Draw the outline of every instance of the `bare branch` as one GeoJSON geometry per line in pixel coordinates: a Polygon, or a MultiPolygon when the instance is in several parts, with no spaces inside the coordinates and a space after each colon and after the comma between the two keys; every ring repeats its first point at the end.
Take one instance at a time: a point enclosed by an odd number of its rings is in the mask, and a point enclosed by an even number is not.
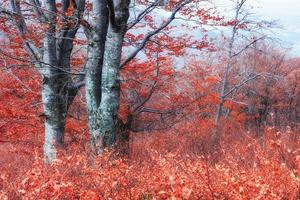
{"type": "Polygon", "coordinates": [[[232,54],[230,58],[236,57],[237,56],[246,50],[251,46],[260,40],[264,39],[266,37],[261,37],[259,38],[254,40],[250,43],[247,45],[242,49],[236,53],[234,53],[233,56],[232,54]]]}
{"type": "Polygon", "coordinates": [[[159,58],[158,60],[159,56],[159,54],[157,51],[156,58],[156,63],[157,67],[156,65],[157,69],[156,78],[153,84],[152,85],[152,86],[147,97],[135,108],[134,107],[133,113],[135,112],[144,106],[147,102],[152,96],[157,85],[158,79],[160,73],[159,58]]]}
{"type": "Polygon", "coordinates": [[[23,2],[33,7],[33,9],[38,18],[40,22],[46,22],[47,20],[46,16],[45,15],[42,11],[40,2],[38,1],[40,0],[30,0],[30,3],[26,2],[23,2]]]}
{"type": "Polygon", "coordinates": [[[150,108],[143,108],[139,111],[142,112],[154,113],[159,114],[169,114],[177,112],[175,111],[177,110],[172,110],[162,111],[150,108]]]}
{"type": "MultiPolygon", "coordinates": [[[[76,72],[78,73],[71,72],[67,70],[64,70],[63,68],[55,66],[45,62],[39,60],[39,61],[32,60],[24,58],[16,57],[5,52],[0,49],[0,54],[1,54],[11,59],[17,60],[23,62],[27,63],[31,63],[31,64],[36,66],[36,64],[41,65],[39,66],[44,65],[51,67],[60,71],[63,73],[73,75],[85,75],[85,72],[76,72]]],[[[39,67],[36,68],[39,69],[39,67]]]]}
{"type": "Polygon", "coordinates": [[[148,33],[143,40],[138,48],[120,65],[120,68],[124,67],[125,65],[135,58],[138,53],[145,47],[147,43],[150,39],[152,37],[157,34],[166,27],[175,19],[175,15],[181,10],[181,8],[190,3],[193,0],[186,0],[182,2],[177,6],[175,8],[172,12],[171,15],[166,22],[162,23],[160,27],[155,30],[148,33]]]}
{"type": "Polygon", "coordinates": [[[20,7],[20,3],[19,1],[11,0],[11,6],[13,10],[11,11],[7,10],[3,8],[0,8],[0,13],[3,13],[9,16],[10,19],[15,23],[18,33],[18,34],[23,40],[23,44],[24,48],[32,59],[38,62],[41,57],[41,54],[39,50],[30,39],[29,39],[25,36],[27,31],[27,28],[26,23],[22,15],[20,7]]]}
{"type": "Polygon", "coordinates": [[[128,25],[127,30],[127,31],[134,27],[137,24],[149,13],[155,9],[158,4],[159,4],[160,0],[157,0],[151,4],[139,14],[135,20],[135,21],[132,22],[128,25]]]}
{"type": "Polygon", "coordinates": [[[260,76],[262,76],[262,74],[257,74],[251,77],[246,79],[237,85],[236,85],[233,87],[226,93],[221,97],[224,98],[231,94],[232,92],[238,89],[242,86],[250,81],[255,79],[260,76]]]}

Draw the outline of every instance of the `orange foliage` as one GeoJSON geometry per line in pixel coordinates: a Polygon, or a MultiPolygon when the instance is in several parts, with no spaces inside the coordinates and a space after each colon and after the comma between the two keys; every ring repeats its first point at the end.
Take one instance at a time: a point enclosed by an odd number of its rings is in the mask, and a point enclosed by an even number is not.
{"type": "MultiPolygon", "coordinates": [[[[224,124],[224,135],[222,141],[222,158],[217,163],[213,163],[208,152],[209,148],[208,141],[214,125],[211,119],[183,120],[168,131],[145,132],[131,133],[130,140],[130,153],[127,158],[118,156],[115,151],[106,151],[102,156],[96,156],[90,151],[88,137],[85,124],[83,107],[77,100],[71,109],[68,121],[65,140],[66,144],[65,149],[59,152],[59,157],[50,167],[44,164],[42,156],[42,126],[38,115],[40,111],[36,107],[28,105],[38,104],[40,96],[33,91],[39,91],[39,85],[29,77],[35,76],[35,72],[28,70],[18,70],[10,72],[17,73],[20,79],[16,79],[8,72],[1,72],[1,93],[0,104],[1,120],[8,123],[3,125],[0,143],[0,161],[6,165],[1,165],[0,199],[111,199],[250,199],[295,199],[299,198],[300,173],[299,144],[298,134],[290,129],[280,133],[273,128],[266,128],[261,142],[247,133],[235,122],[224,124]],[[26,125],[20,122],[26,117],[26,125]],[[13,86],[14,90],[7,86],[13,86]],[[14,119],[18,123],[12,123],[14,119]]],[[[209,97],[198,105],[204,106],[211,101],[209,97]]]]}
{"type": "MultiPolygon", "coordinates": [[[[218,86],[220,79],[205,63],[191,60],[179,70],[174,68],[174,61],[169,57],[178,57],[184,55],[186,46],[194,46],[198,49],[207,48],[212,51],[214,50],[205,34],[202,41],[171,37],[166,34],[154,36],[159,43],[149,42],[144,50],[147,62],[132,62],[121,70],[121,93],[120,118],[125,122],[131,114],[139,124],[145,125],[147,131],[131,132],[129,153],[127,157],[118,155],[118,150],[108,150],[100,156],[95,156],[90,148],[86,120],[86,111],[81,99],[81,93],[76,98],[70,110],[66,126],[65,149],[59,151],[58,159],[50,166],[46,166],[42,157],[43,123],[40,95],[40,78],[34,70],[18,68],[0,71],[0,171],[0,199],[139,199],[143,200],[156,199],[300,199],[300,168],[299,135],[296,128],[288,126],[281,126],[282,131],[277,130],[269,124],[259,133],[262,137],[255,137],[255,132],[245,128],[245,123],[253,121],[261,116],[254,112],[252,117],[245,113],[245,106],[230,100],[225,101],[224,108],[228,110],[228,119],[221,119],[222,130],[221,150],[217,161],[213,160],[211,153],[210,140],[215,128],[214,119],[216,108],[219,103],[218,86]],[[153,121],[156,126],[149,127],[147,123],[153,121]],[[161,46],[167,46],[164,51],[161,46]]],[[[288,73],[286,69],[276,69],[284,78],[284,84],[273,82],[265,84],[266,79],[262,79],[253,84],[246,85],[244,90],[253,90],[257,96],[247,97],[248,103],[252,103],[257,112],[262,109],[261,98],[265,97],[278,100],[271,105],[283,113],[278,117],[284,116],[288,107],[288,97],[299,95],[299,70],[294,70],[288,73]]],[[[17,37],[16,30],[8,28],[7,22],[0,19],[0,29],[10,33],[9,37],[13,43],[1,45],[5,47],[10,46],[10,54],[26,59],[26,54],[21,49],[22,38],[17,37]]],[[[202,23],[213,21],[222,21],[223,17],[213,16],[205,10],[199,10],[196,16],[190,16],[202,23]]],[[[28,39],[40,46],[42,34],[44,27],[30,26],[28,39]]],[[[82,64],[85,56],[82,52],[77,52],[76,58],[72,59],[72,70],[77,72],[82,64]]],[[[139,42],[145,36],[127,33],[126,38],[132,42],[139,42]]],[[[270,71],[264,60],[257,58],[259,62],[257,72],[270,71]]],[[[151,28],[156,28],[152,16],[146,16],[145,20],[151,28]]],[[[87,41],[76,39],[74,45],[85,45],[87,41]]],[[[15,61],[7,59],[5,66],[16,65],[15,61]]],[[[189,15],[191,8],[182,9],[183,14],[189,15]]],[[[229,21],[222,25],[231,26],[234,21],[229,21]]],[[[244,100],[245,96],[237,95],[237,100],[244,100]]],[[[73,7],[65,13],[69,17],[73,7]]],[[[241,24],[240,29],[247,28],[246,24],[241,24]]],[[[92,8],[92,4],[87,4],[88,11],[92,8]]],[[[17,66],[29,63],[20,61],[17,66]]],[[[235,79],[231,77],[229,83],[234,83],[235,79]]],[[[171,0],[167,8],[175,2],[171,0]]],[[[296,100],[289,104],[295,105],[296,100]]],[[[164,31],[170,31],[169,27],[164,31]]]]}
{"type": "MultiPolygon", "coordinates": [[[[131,74],[133,81],[124,69],[124,77],[128,79],[122,85],[124,91],[129,88],[135,88],[141,98],[145,98],[151,89],[143,84],[137,84],[137,81],[152,84],[156,81],[158,86],[150,100],[146,105],[158,109],[175,109],[180,108],[179,120],[166,130],[131,133],[130,138],[130,147],[128,157],[119,156],[116,150],[107,150],[102,156],[95,156],[89,146],[84,107],[78,96],[71,108],[66,128],[65,143],[65,149],[59,151],[59,158],[50,166],[45,166],[42,155],[42,138],[43,134],[42,120],[39,116],[41,109],[38,78],[34,70],[23,69],[6,70],[0,72],[1,81],[0,111],[1,117],[0,162],[6,164],[0,166],[1,173],[0,180],[0,199],[166,199],[298,199],[300,190],[300,175],[299,138],[296,130],[287,127],[281,132],[272,127],[265,128],[262,133],[263,137],[256,137],[250,132],[246,131],[243,124],[247,121],[245,114],[240,112],[244,107],[229,101],[225,103],[225,107],[231,110],[230,118],[222,121],[222,130],[221,151],[217,163],[211,158],[209,140],[214,129],[213,114],[218,101],[217,94],[212,92],[217,83],[217,78],[202,69],[200,63],[192,63],[190,68],[177,72],[171,70],[169,60],[165,59],[165,63],[160,69],[161,75],[156,78],[156,68],[144,63],[143,67],[136,64],[136,74],[131,74]],[[182,88],[174,88],[178,84],[182,88]]],[[[120,113],[126,120],[134,101],[123,97],[120,113]]],[[[152,116],[144,116],[144,120],[149,120],[152,116]]]]}
{"type": "MultiPolygon", "coordinates": [[[[2,172],[2,190],[0,194],[2,199],[8,198],[43,199],[164,199],[275,199],[297,199],[299,195],[299,171],[291,166],[292,162],[299,167],[299,158],[295,156],[297,149],[290,149],[285,152],[284,145],[289,144],[280,139],[274,143],[271,139],[266,140],[263,147],[252,138],[247,138],[249,142],[247,145],[237,141],[224,145],[223,160],[215,164],[210,163],[210,158],[202,151],[200,146],[194,141],[195,135],[180,134],[170,131],[163,134],[160,132],[139,134],[132,136],[130,158],[116,157],[114,152],[107,151],[101,156],[96,157],[90,154],[86,140],[70,145],[51,166],[45,166],[38,150],[34,155],[34,161],[30,169],[25,173],[16,177],[15,184],[11,184],[6,170],[2,172]],[[287,160],[282,160],[282,156],[286,153],[292,156],[287,160]],[[79,143],[85,143],[81,148],[79,143]]],[[[268,129],[265,133],[271,137],[276,137],[273,129],[268,129]]]]}

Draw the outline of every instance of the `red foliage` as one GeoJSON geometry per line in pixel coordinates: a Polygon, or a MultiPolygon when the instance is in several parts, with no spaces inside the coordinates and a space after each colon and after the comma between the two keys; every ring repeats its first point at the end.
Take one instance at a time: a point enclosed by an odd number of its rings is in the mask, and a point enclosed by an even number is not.
{"type": "MultiPolygon", "coordinates": [[[[132,128],[148,130],[130,134],[130,148],[128,157],[120,156],[117,150],[108,150],[100,156],[95,156],[89,146],[85,107],[81,100],[81,93],[77,96],[70,110],[66,126],[65,149],[60,150],[58,158],[50,167],[44,164],[42,153],[43,131],[43,121],[40,96],[40,78],[34,70],[22,67],[26,61],[27,56],[21,48],[22,38],[17,37],[16,30],[9,26],[6,21],[0,19],[0,29],[9,33],[10,43],[3,43],[2,47],[10,47],[8,53],[19,58],[18,62],[7,59],[5,63],[0,63],[7,68],[0,72],[0,164],[1,175],[0,180],[0,199],[176,199],[300,199],[300,177],[299,135],[295,123],[291,129],[289,118],[297,118],[296,114],[289,116],[286,111],[298,105],[295,97],[299,97],[299,71],[297,67],[283,66],[274,69],[269,66],[278,66],[273,62],[268,63],[259,56],[255,57],[258,64],[252,68],[255,72],[270,72],[281,76],[284,84],[268,79],[262,79],[252,84],[245,86],[244,90],[255,92],[256,96],[236,94],[236,100],[247,100],[253,107],[254,112],[251,116],[245,112],[245,105],[233,100],[226,100],[223,107],[228,110],[228,117],[221,120],[222,141],[218,161],[212,160],[210,140],[215,128],[214,119],[216,108],[219,103],[218,86],[221,78],[206,63],[190,60],[181,66],[174,67],[174,58],[184,55],[187,46],[200,50],[206,48],[210,51],[215,51],[206,34],[201,41],[195,41],[190,38],[172,37],[167,34],[161,34],[154,37],[153,42],[149,42],[143,52],[148,60],[139,62],[135,60],[121,70],[122,90],[120,113],[120,118],[125,121],[131,116],[135,117],[132,128]],[[245,124],[259,119],[266,98],[273,101],[269,106],[277,109],[282,131],[272,126],[274,120],[262,128],[261,137],[255,137],[255,131],[251,132],[245,124]],[[18,68],[9,68],[16,65],[18,68]]],[[[196,16],[188,16],[191,12],[191,7],[187,7],[180,12],[199,23],[217,22],[225,26],[232,26],[236,21],[223,22],[223,17],[211,15],[207,10],[199,9],[196,16]]],[[[45,27],[36,27],[33,22],[29,29],[29,34],[26,38],[34,41],[38,47],[45,27]]],[[[84,56],[79,50],[71,63],[73,71],[83,64],[84,56]]],[[[135,35],[127,32],[126,37],[131,43],[137,43],[144,38],[144,34],[135,35]]],[[[144,19],[150,29],[156,28],[153,17],[147,15],[144,19]]],[[[74,45],[85,45],[87,41],[76,39],[74,45]]],[[[229,77],[231,86],[240,80],[229,77]]],[[[168,1],[167,10],[173,5],[175,1],[168,1]]],[[[247,29],[247,24],[241,24],[238,29],[247,29]]],[[[92,5],[87,3],[87,10],[91,9],[92,5]]],[[[172,28],[168,27],[164,31],[171,32],[172,28]]],[[[65,14],[70,15],[73,7],[65,14]]]]}
{"type": "MultiPolygon", "coordinates": [[[[211,164],[207,155],[199,150],[191,153],[191,149],[197,149],[194,135],[179,134],[171,131],[162,135],[161,132],[132,136],[131,154],[129,158],[116,157],[113,152],[106,152],[101,156],[96,157],[90,154],[88,149],[78,148],[79,143],[69,146],[64,154],[50,166],[45,166],[38,153],[35,154],[33,164],[27,172],[17,177],[14,185],[9,184],[7,171],[2,171],[2,189],[1,198],[16,198],[21,197],[27,199],[48,199],[144,199],[249,199],[297,199],[299,195],[299,171],[291,167],[289,162],[294,162],[299,168],[299,161],[294,155],[296,149],[290,149],[286,153],[292,157],[288,160],[282,160],[283,150],[280,146],[284,145],[283,141],[272,144],[273,140],[267,140],[264,148],[253,139],[247,138],[250,142],[246,145],[237,141],[225,146],[224,151],[224,159],[217,164],[211,164]]],[[[265,134],[273,135],[273,129],[268,129],[265,134]]]]}
{"type": "MultiPolygon", "coordinates": [[[[25,107],[39,101],[39,95],[34,95],[33,91],[39,90],[39,85],[27,77],[31,77],[35,72],[26,70],[27,74],[22,70],[17,70],[13,73],[19,73],[20,80],[14,78],[5,72],[1,72],[1,78],[6,81],[1,83],[1,120],[7,122],[2,128],[0,148],[0,162],[6,164],[1,169],[0,199],[7,199],[110,199],[253,199],[299,199],[299,184],[300,162],[298,149],[299,143],[296,132],[289,129],[283,132],[278,132],[272,128],[266,129],[262,141],[253,138],[243,131],[240,126],[234,126],[234,122],[226,125],[222,143],[222,159],[217,163],[212,163],[209,155],[207,142],[214,124],[208,120],[183,120],[168,131],[164,131],[131,133],[129,158],[119,157],[114,151],[108,151],[97,157],[91,154],[87,135],[82,133],[86,132],[85,122],[81,117],[85,115],[83,111],[79,111],[72,107],[71,112],[72,117],[68,121],[66,137],[66,149],[60,151],[59,158],[50,166],[44,166],[41,148],[42,127],[38,117],[39,110],[34,107],[25,107]],[[6,86],[14,84],[15,92],[6,86]],[[78,119],[74,119],[76,112],[80,112],[78,119]],[[27,125],[20,123],[25,117],[27,125]],[[15,120],[19,123],[10,123],[15,120]],[[28,91],[29,87],[32,91],[28,91]]],[[[202,87],[208,85],[199,86],[200,82],[191,82],[192,86],[199,92],[203,91],[202,87]]],[[[198,105],[204,106],[212,100],[209,95],[207,101],[203,99],[198,105]]],[[[207,76],[208,84],[216,82],[214,77],[207,76]]],[[[198,70],[199,76],[204,74],[198,70]]]]}

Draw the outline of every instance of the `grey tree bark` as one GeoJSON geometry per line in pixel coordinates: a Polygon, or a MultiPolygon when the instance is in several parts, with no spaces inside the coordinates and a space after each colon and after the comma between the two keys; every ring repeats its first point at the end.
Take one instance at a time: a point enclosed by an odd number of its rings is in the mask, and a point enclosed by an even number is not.
{"type": "Polygon", "coordinates": [[[119,71],[121,59],[122,46],[127,26],[127,22],[129,15],[129,0],[124,0],[115,5],[115,20],[116,24],[110,23],[108,31],[107,40],[105,46],[105,50],[103,67],[102,80],[102,98],[99,109],[99,115],[100,125],[99,129],[102,134],[103,142],[104,146],[112,146],[116,139],[117,127],[118,120],[119,98],[120,94],[119,71]]]}
{"type": "MultiPolygon", "coordinates": [[[[257,73],[251,74],[244,77],[242,79],[240,82],[234,85],[229,88],[228,80],[230,75],[230,72],[236,57],[237,57],[250,47],[255,44],[260,40],[266,38],[263,36],[256,39],[251,39],[252,41],[239,50],[235,52],[235,43],[237,43],[238,35],[240,33],[239,30],[242,29],[240,26],[246,24],[250,27],[252,23],[252,25],[256,25],[261,22],[249,21],[248,20],[249,13],[245,12],[244,7],[247,0],[236,0],[235,3],[236,3],[235,10],[234,23],[232,28],[229,42],[228,46],[227,57],[227,61],[220,91],[220,98],[219,96],[220,103],[219,103],[215,118],[215,130],[213,133],[212,139],[213,147],[217,149],[219,148],[219,143],[221,136],[220,125],[220,121],[224,111],[224,104],[228,96],[232,96],[235,91],[244,85],[251,81],[252,81],[261,76],[261,74],[257,73]]],[[[251,32],[251,28],[247,28],[247,32],[251,32]]],[[[254,30],[257,35],[259,32],[254,30]]]]}
{"type": "Polygon", "coordinates": [[[63,97],[65,90],[63,87],[60,94],[60,87],[64,81],[59,79],[60,73],[59,69],[52,68],[51,66],[58,66],[57,52],[56,45],[56,26],[55,22],[56,14],[56,7],[55,2],[45,2],[45,9],[50,12],[45,13],[45,17],[46,17],[49,25],[44,40],[44,52],[42,60],[46,63],[41,70],[43,78],[42,83],[42,98],[44,110],[45,120],[45,140],[44,147],[45,161],[50,162],[56,158],[56,146],[64,144],[63,143],[64,127],[66,112],[64,108],[65,103],[63,97]],[[58,85],[57,80],[59,83],[58,85]]]}
{"type": "Polygon", "coordinates": [[[111,147],[116,140],[120,90],[119,80],[118,80],[121,57],[123,40],[127,27],[127,22],[129,15],[129,0],[114,1],[107,1],[108,8],[101,3],[97,2],[99,7],[95,14],[102,16],[101,20],[102,23],[100,29],[95,28],[96,30],[91,36],[90,40],[95,46],[91,46],[89,50],[88,62],[86,82],[86,91],[87,99],[89,124],[91,135],[91,143],[97,153],[101,153],[105,147],[111,147]],[[109,15],[109,23],[104,24],[105,20],[103,18],[108,20],[109,15]],[[94,38],[97,38],[98,43],[94,42],[94,38]],[[95,53],[95,47],[97,50],[95,53]]]}
{"type": "MultiPolygon", "coordinates": [[[[56,1],[44,1],[42,5],[39,0],[29,0],[30,3],[24,1],[24,5],[31,6],[39,23],[47,28],[43,43],[41,48],[37,48],[31,40],[25,37],[27,33],[25,18],[20,8],[21,1],[15,0],[10,0],[12,7],[12,11],[0,7],[0,13],[9,17],[11,21],[14,21],[20,37],[23,38],[23,44],[24,48],[29,54],[31,61],[37,68],[43,77],[42,88],[42,97],[44,105],[44,112],[41,116],[45,116],[45,142],[44,149],[46,162],[52,162],[56,157],[56,146],[63,146],[64,130],[66,119],[68,109],[82,83],[80,82],[85,82],[89,125],[91,136],[91,141],[97,152],[101,152],[103,148],[112,146],[116,139],[118,118],[119,100],[120,92],[119,71],[122,67],[133,59],[145,46],[152,36],[157,34],[174,20],[177,12],[184,6],[193,0],[186,0],[178,3],[175,7],[169,18],[160,25],[156,30],[148,32],[142,42],[130,56],[122,63],[120,63],[122,49],[122,45],[127,28],[127,22],[129,15],[129,0],[93,0],[93,15],[87,20],[82,17],[86,0],[61,0],[62,16],[56,9],[56,1]],[[85,66],[85,73],[78,78],[79,82],[74,83],[72,82],[70,61],[73,48],[73,41],[80,24],[84,27],[88,40],[87,60],[85,66]],[[65,16],[64,14],[72,4],[74,9],[73,16],[65,16]],[[57,22],[59,21],[63,28],[59,29],[57,22]],[[57,17],[61,17],[60,21],[57,17]],[[82,80],[86,77],[85,81],[82,80]]],[[[158,0],[145,9],[129,27],[131,28],[141,21],[145,15],[153,10],[158,4],[158,0]]]]}
{"type": "MultiPolygon", "coordinates": [[[[47,64],[43,66],[41,72],[43,77],[42,88],[42,98],[44,107],[45,123],[45,132],[44,153],[46,162],[51,163],[56,157],[57,147],[63,147],[66,118],[68,109],[74,98],[79,88],[72,87],[71,70],[70,61],[73,48],[73,40],[75,37],[80,24],[78,23],[74,26],[70,26],[67,18],[64,14],[70,5],[70,0],[64,0],[62,3],[62,22],[65,26],[60,31],[57,38],[56,31],[57,22],[56,21],[57,14],[55,1],[49,1],[45,2],[45,10],[46,8],[45,16],[49,24],[44,41],[44,47],[43,62],[47,64]]],[[[85,0],[79,0],[73,5],[76,9],[73,14],[74,20],[79,20],[82,16],[84,10],[85,0]]]]}
{"type": "Polygon", "coordinates": [[[241,10],[246,1],[247,0],[236,1],[235,16],[235,23],[232,28],[231,35],[228,47],[228,51],[227,62],[221,87],[219,100],[220,100],[216,114],[215,119],[215,125],[216,127],[212,137],[213,146],[216,148],[219,146],[220,136],[221,138],[221,133],[219,130],[219,125],[221,117],[223,112],[223,108],[228,88],[228,77],[232,66],[233,58],[238,54],[233,54],[233,50],[236,37],[236,35],[238,32],[238,26],[242,21],[238,18],[240,18],[241,10]]]}
{"type": "Polygon", "coordinates": [[[86,96],[88,116],[88,122],[90,131],[92,148],[93,147],[97,149],[101,143],[99,139],[99,117],[98,111],[101,100],[101,85],[102,81],[101,78],[102,74],[103,58],[108,25],[108,17],[109,13],[105,1],[99,1],[95,0],[93,3],[93,11],[91,25],[90,30],[86,31],[89,40],[88,47],[86,69],[86,78],[85,82],[86,96]]]}
{"type": "MultiPolygon", "coordinates": [[[[104,20],[96,22],[97,18],[94,17],[95,21],[91,22],[101,25],[101,29],[91,28],[91,30],[87,30],[90,44],[88,55],[88,59],[86,83],[86,89],[89,125],[91,136],[91,143],[97,153],[101,153],[105,147],[112,147],[116,140],[119,126],[122,126],[118,118],[120,92],[119,73],[120,69],[137,55],[139,51],[143,49],[152,36],[157,34],[174,20],[176,14],[182,7],[191,2],[191,0],[182,1],[175,7],[168,20],[164,22],[156,30],[149,32],[141,43],[131,55],[121,64],[121,56],[124,37],[127,30],[127,23],[129,16],[129,0],[110,0],[106,1],[106,4],[95,0],[93,3],[96,10],[93,11],[95,16],[100,16],[104,20]],[[109,25],[107,28],[103,23],[106,21],[106,17],[108,17],[109,25]],[[102,43],[95,43],[95,36],[102,43]],[[103,60],[101,56],[104,51],[103,60]],[[107,16],[107,12],[106,7],[109,11],[107,16]],[[91,44],[96,44],[95,46],[91,46],[91,44]]],[[[133,24],[137,23],[142,19],[138,18],[133,24]]],[[[148,7],[157,6],[155,3],[148,7]]]]}
{"type": "Polygon", "coordinates": [[[29,55],[32,62],[43,77],[42,82],[42,99],[44,110],[43,116],[45,120],[45,129],[44,154],[46,163],[51,163],[56,157],[57,147],[63,145],[64,132],[67,113],[70,104],[73,100],[79,88],[77,87],[73,87],[71,76],[70,61],[73,48],[73,39],[74,39],[80,24],[79,22],[83,12],[85,3],[85,0],[78,0],[73,2],[75,10],[71,18],[76,21],[75,25],[70,25],[70,19],[64,15],[71,3],[70,0],[65,0],[61,1],[62,5],[62,22],[64,27],[59,32],[57,29],[57,19],[58,13],[56,9],[56,1],[45,1],[42,6],[38,0],[31,0],[27,4],[31,6],[37,18],[42,25],[46,25],[47,28],[43,42],[42,48],[37,48],[31,40],[26,37],[27,31],[26,19],[23,16],[21,9],[21,2],[16,0],[10,0],[12,11],[6,10],[2,8],[0,11],[9,17],[14,23],[19,35],[23,40],[23,46],[29,55]]]}

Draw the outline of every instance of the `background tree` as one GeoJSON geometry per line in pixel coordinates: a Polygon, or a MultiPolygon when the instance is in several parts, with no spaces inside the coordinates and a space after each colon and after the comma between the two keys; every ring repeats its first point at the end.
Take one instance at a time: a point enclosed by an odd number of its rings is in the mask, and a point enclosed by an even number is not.
{"type": "Polygon", "coordinates": [[[232,27],[228,41],[228,48],[226,48],[226,52],[227,56],[225,59],[225,66],[220,87],[219,98],[220,103],[219,103],[215,117],[215,124],[216,128],[215,132],[212,137],[212,142],[214,146],[218,147],[219,145],[221,135],[220,126],[219,126],[221,118],[224,113],[224,105],[227,99],[234,99],[233,97],[236,91],[241,87],[259,77],[262,74],[254,73],[244,73],[240,80],[231,82],[229,81],[234,70],[235,65],[240,65],[237,61],[238,57],[247,50],[254,45],[264,38],[265,38],[265,34],[260,29],[270,27],[271,23],[263,21],[253,21],[249,20],[249,14],[246,10],[246,5],[247,0],[237,0],[239,1],[234,1],[235,5],[234,10],[234,17],[231,21],[227,22],[232,25],[232,27]],[[238,40],[241,45],[246,41],[246,44],[242,46],[238,44],[238,40]]]}

